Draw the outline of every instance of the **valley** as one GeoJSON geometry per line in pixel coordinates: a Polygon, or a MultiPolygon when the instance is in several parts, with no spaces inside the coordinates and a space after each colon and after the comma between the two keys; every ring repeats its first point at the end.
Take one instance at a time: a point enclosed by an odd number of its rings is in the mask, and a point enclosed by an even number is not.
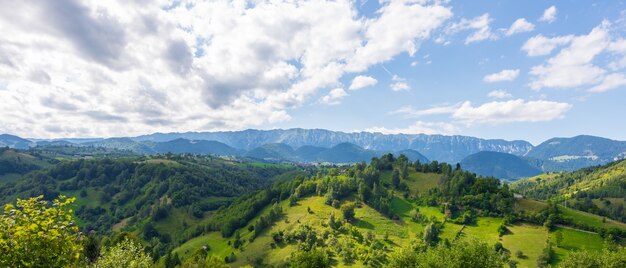
{"type": "MultiPolygon", "coordinates": [[[[510,185],[494,178],[478,176],[462,169],[463,165],[414,161],[403,155],[386,154],[373,157],[370,162],[347,165],[300,165],[194,154],[120,155],[95,155],[90,160],[78,155],[47,158],[59,150],[46,152],[43,147],[38,151],[40,165],[21,175],[4,176],[0,183],[1,202],[6,204],[18,199],[41,195],[48,200],[64,194],[76,198],[74,207],[78,228],[103,243],[121,235],[134,237],[159,266],[170,267],[201,262],[205,259],[235,267],[287,267],[297,259],[315,260],[337,267],[382,267],[398,265],[409,248],[420,248],[427,254],[456,247],[485,247],[500,260],[502,265],[521,267],[557,266],[568,260],[570,254],[577,251],[600,252],[610,245],[622,245],[626,236],[626,225],[621,218],[607,217],[609,209],[620,205],[625,175],[624,161],[573,172],[548,173],[515,182],[510,185]],[[598,198],[591,201],[599,209],[593,210],[573,204],[594,193],[599,193],[598,198]]],[[[4,157],[34,158],[28,152],[5,148],[4,157]]],[[[91,150],[87,147],[82,149],[86,154],[91,150]]],[[[22,161],[25,167],[32,162],[22,161]]],[[[418,260],[428,255],[417,255],[418,260]]]]}

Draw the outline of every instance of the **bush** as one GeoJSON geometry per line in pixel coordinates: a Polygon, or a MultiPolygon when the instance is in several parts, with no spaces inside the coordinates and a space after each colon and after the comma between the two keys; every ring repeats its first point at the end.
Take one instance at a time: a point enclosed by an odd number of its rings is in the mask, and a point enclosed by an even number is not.
{"type": "Polygon", "coordinates": [[[79,259],[82,248],[80,241],[79,230],[74,221],[72,210],[68,208],[76,199],[60,196],[52,202],[44,201],[42,196],[24,200],[18,199],[16,205],[10,204],[5,205],[4,212],[0,217],[0,267],[62,267],[74,265],[79,259]]]}
{"type": "Polygon", "coordinates": [[[300,251],[296,253],[292,256],[292,259],[290,267],[295,268],[319,268],[330,267],[330,258],[327,252],[319,249],[315,249],[308,251],[300,251]]]}
{"type": "Polygon", "coordinates": [[[144,253],[142,249],[130,239],[125,239],[120,243],[112,247],[105,249],[103,254],[93,266],[95,268],[113,268],[124,267],[133,268],[152,267],[152,261],[151,257],[144,253]]]}
{"type": "Polygon", "coordinates": [[[350,221],[354,220],[355,213],[354,208],[355,210],[355,204],[354,202],[350,202],[343,205],[341,207],[342,214],[345,220],[350,221]]]}

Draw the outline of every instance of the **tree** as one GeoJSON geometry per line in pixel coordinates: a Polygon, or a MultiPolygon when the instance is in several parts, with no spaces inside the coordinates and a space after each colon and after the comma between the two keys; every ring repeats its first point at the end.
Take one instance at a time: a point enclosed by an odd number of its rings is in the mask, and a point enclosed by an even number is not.
{"type": "Polygon", "coordinates": [[[441,244],[433,247],[428,247],[424,250],[422,250],[423,245],[417,245],[417,249],[409,247],[395,252],[390,255],[388,267],[446,267],[475,267],[488,268],[505,267],[506,259],[499,253],[486,243],[475,240],[460,240],[450,245],[441,244]]]}
{"type": "Polygon", "coordinates": [[[426,244],[430,244],[431,245],[436,243],[438,239],[438,228],[436,224],[437,223],[430,222],[425,228],[423,234],[423,239],[426,244]]]}
{"type": "Polygon", "coordinates": [[[353,220],[354,220],[355,213],[354,208],[355,210],[355,206],[354,202],[350,202],[341,206],[342,216],[343,214],[344,219],[348,221],[349,222],[353,220]]]}
{"type": "Polygon", "coordinates": [[[93,266],[95,268],[115,268],[120,267],[137,268],[152,267],[152,260],[136,243],[129,239],[126,239],[112,247],[105,249],[103,254],[93,266]]]}
{"type": "Polygon", "coordinates": [[[419,222],[422,217],[421,213],[420,213],[418,208],[415,208],[411,211],[410,216],[413,222],[419,222]]]}
{"type": "Polygon", "coordinates": [[[240,234],[241,233],[237,232],[235,234],[233,245],[234,248],[237,249],[242,245],[242,242],[240,238],[240,234]]]}
{"type": "Polygon", "coordinates": [[[328,223],[329,227],[333,228],[331,229],[336,229],[337,227],[337,222],[335,218],[334,213],[331,212],[330,216],[329,217],[328,223]]]}
{"type": "Polygon", "coordinates": [[[584,250],[570,253],[564,261],[560,263],[558,267],[568,268],[571,267],[606,267],[611,268],[626,267],[626,247],[620,247],[612,250],[606,249],[600,252],[596,251],[590,251],[584,250]]]}
{"type": "Polygon", "coordinates": [[[83,244],[84,254],[90,264],[96,261],[100,254],[100,240],[97,238],[95,234],[91,234],[87,236],[86,236],[82,242],[83,244]]]}
{"type": "Polygon", "coordinates": [[[563,239],[563,235],[562,232],[556,232],[555,236],[555,240],[557,247],[560,247],[563,239]]]}
{"type": "Polygon", "coordinates": [[[230,268],[230,266],[228,265],[221,259],[211,255],[212,256],[207,256],[204,258],[192,258],[185,261],[181,266],[181,268],[230,268]]]}
{"type": "Polygon", "coordinates": [[[180,259],[177,253],[172,254],[171,252],[168,252],[165,257],[164,260],[164,264],[166,268],[173,268],[181,264],[180,259]]]}
{"type": "Polygon", "coordinates": [[[44,201],[42,196],[23,200],[18,198],[16,205],[10,204],[5,205],[4,212],[0,217],[0,267],[61,267],[73,265],[81,258],[82,249],[78,227],[74,221],[73,211],[68,207],[74,202],[76,198],[67,198],[61,195],[58,199],[54,199],[52,202],[44,201]]]}
{"type": "Polygon", "coordinates": [[[396,169],[394,169],[392,175],[392,186],[393,184],[394,188],[398,188],[398,187],[400,183],[400,175],[398,170],[396,169]]]}
{"type": "Polygon", "coordinates": [[[295,268],[321,268],[330,267],[330,258],[327,253],[323,250],[319,249],[314,249],[309,251],[299,251],[295,253],[292,257],[292,259],[290,267],[295,268]]]}

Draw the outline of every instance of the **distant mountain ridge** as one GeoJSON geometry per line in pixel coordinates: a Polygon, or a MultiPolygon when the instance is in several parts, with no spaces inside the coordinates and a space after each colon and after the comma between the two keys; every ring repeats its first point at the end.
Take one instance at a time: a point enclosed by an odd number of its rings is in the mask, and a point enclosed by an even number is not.
{"type": "Polygon", "coordinates": [[[342,143],[351,143],[370,150],[383,151],[398,151],[411,149],[419,152],[429,159],[454,163],[459,161],[466,156],[481,151],[493,151],[509,153],[517,155],[523,155],[529,152],[533,147],[528,141],[509,141],[497,139],[482,139],[473,137],[417,134],[387,134],[367,132],[358,132],[350,133],[320,129],[296,129],[258,130],[249,130],[226,132],[197,132],[175,133],[158,133],[134,137],[133,139],[139,141],[148,141],[161,142],[181,138],[193,140],[212,140],[221,142],[238,149],[249,150],[271,143],[283,143],[295,148],[310,146],[330,148],[342,143]]]}
{"type": "Polygon", "coordinates": [[[416,134],[388,134],[365,132],[350,133],[320,129],[295,129],[256,130],[252,129],[239,131],[167,133],[156,133],[134,137],[42,140],[38,139],[29,140],[6,134],[0,135],[0,146],[23,149],[35,146],[43,146],[54,144],[101,147],[126,150],[142,154],[171,153],[185,153],[227,155],[309,162],[333,162],[337,159],[342,161],[353,162],[358,159],[367,161],[375,154],[391,152],[396,154],[403,153],[411,158],[433,160],[452,163],[460,162],[467,157],[485,151],[503,153],[503,155],[493,155],[487,158],[478,158],[485,160],[480,165],[498,165],[498,160],[502,163],[514,163],[506,160],[511,158],[505,154],[521,157],[533,166],[543,171],[572,170],[594,165],[600,165],[626,157],[626,142],[585,135],[568,138],[553,138],[535,147],[527,141],[520,140],[510,141],[498,139],[483,139],[474,137],[416,134]],[[333,148],[342,144],[346,145],[333,148]]]}
{"type": "Polygon", "coordinates": [[[525,156],[541,159],[551,160],[557,162],[574,162],[589,163],[593,165],[602,164],[626,158],[626,141],[617,141],[599,137],[585,135],[581,135],[570,138],[552,138],[538,145],[528,152],[525,156]]]}

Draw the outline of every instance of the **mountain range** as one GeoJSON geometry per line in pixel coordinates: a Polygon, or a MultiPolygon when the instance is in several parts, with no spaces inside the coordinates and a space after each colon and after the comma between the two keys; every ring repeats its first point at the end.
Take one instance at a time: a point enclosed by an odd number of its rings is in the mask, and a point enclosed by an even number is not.
{"type": "Polygon", "coordinates": [[[213,132],[157,133],[132,137],[76,139],[26,139],[6,134],[0,135],[0,146],[21,149],[38,146],[61,145],[110,148],[129,151],[139,154],[176,153],[209,154],[302,162],[318,162],[347,163],[365,161],[384,153],[405,154],[412,160],[419,160],[423,162],[434,160],[451,163],[461,163],[465,168],[478,174],[512,180],[548,171],[569,171],[589,166],[600,165],[626,157],[626,142],[585,135],[568,138],[552,138],[536,146],[524,140],[509,141],[500,139],[482,139],[477,137],[416,134],[387,134],[367,132],[348,133],[321,129],[297,129],[253,130],[213,132]]]}

